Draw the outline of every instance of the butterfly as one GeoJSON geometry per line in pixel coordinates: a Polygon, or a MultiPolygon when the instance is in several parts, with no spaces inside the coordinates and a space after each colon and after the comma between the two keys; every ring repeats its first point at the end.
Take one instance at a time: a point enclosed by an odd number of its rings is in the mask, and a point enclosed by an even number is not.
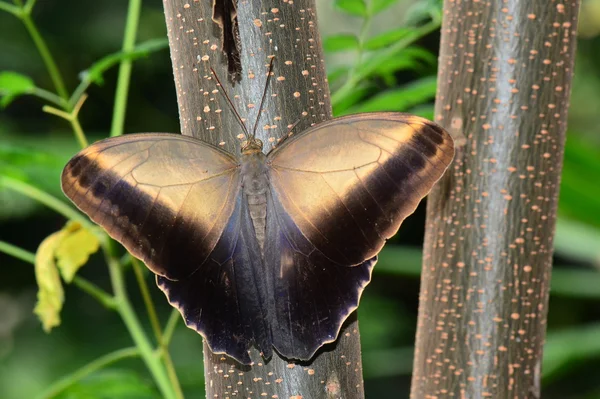
{"type": "Polygon", "coordinates": [[[67,163],[61,178],[63,192],[81,210],[156,274],[157,283],[172,305],[180,311],[187,325],[202,335],[213,352],[226,354],[243,364],[251,364],[249,349],[254,345],[265,359],[271,358],[274,349],[286,359],[310,360],[322,345],[335,341],[344,321],[356,309],[384,243],[397,232],[403,220],[414,211],[421,200],[443,174],[455,155],[453,141],[445,130],[427,119],[400,113],[367,113],[331,119],[285,139],[265,155],[262,142],[252,133],[242,145],[240,154],[234,155],[197,139],[180,135],[155,133],[132,134],[100,141],[81,151],[67,163]]]}

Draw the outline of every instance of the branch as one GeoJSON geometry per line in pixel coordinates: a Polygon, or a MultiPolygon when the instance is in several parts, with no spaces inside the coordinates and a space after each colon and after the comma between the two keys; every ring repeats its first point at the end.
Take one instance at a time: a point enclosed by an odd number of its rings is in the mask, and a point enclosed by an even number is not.
{"type": "MultiPolygon", "coordinates": [[[[269,151],[277,141],[288,133],[289,127],[298,122],[294,131],[299,132],[314,124],[331,118],[331,107],[320,38],[317,25],[316,8],[313,0],[298,0],[286,2],[280,0],[195,2],[183,0],[165,0],[164,4],[179,107],[182,134],[197,137],[237,155],[240,150],[241,130],[235,118],[218,92],[209,68],[214,68],[229,95],[243,118],[247,118],[246,126],[251,127],[256,119],[270,57],[274,56],[274,74],[256,135],[265,143],[264,151],[269,151]],[[237,4],[237,23],[231,19],[233,5],[237,4]],[[213,3],[218,6],[215,19],[220,23],[213,22],[213,3]],[[239,51],[239,65],[236,57],[239,51]]],[[[256,364],[251,367],[241,367],[225,356],[211,354],[205,344],[205,370],[207,397],[226,397],[235,392],[255,392],[266,397],[293,398],[320,398],[327,392],[358,399],[364,397],[358,327],[355,317],[343,329],[337,344],[330,345],[308,364],[294,365],[274,354],[272,359],[265,363],[255,350],[251,355],[256,364]]]]}
{"type": "Polygon", "coordinates": [[[445,0],[435,118],[453,134],[457,148],[454,164],[429,196],[417,336],[411,398],[448,397],[539,398],[541,363],[546,324],[557,203],[574,55],[579,1],[561,2],[507,0],[483,2],[460,2],[445,0]]]}

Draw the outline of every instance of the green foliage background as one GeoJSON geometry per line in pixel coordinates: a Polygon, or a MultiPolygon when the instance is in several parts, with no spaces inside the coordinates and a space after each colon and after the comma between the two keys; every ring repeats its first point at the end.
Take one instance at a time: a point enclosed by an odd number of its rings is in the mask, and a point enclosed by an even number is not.
{"type": "MultiPolygon", "coordinates": [[[[21,1],[0,0],[0,105],[7,107],[0,112],[0,399],[48,397],[46,389],[65,375],[72,382],[57,398],[160,398],[150,373],[133,352],[116,352],[123,358],[80,379],[79,374],[96,358],[132,345],[131,337],[117,314],[106,309],[77,285],[65,285],[65,304],[61,314],[62,324],[47,335],[33,312],[37,289],[32,265],[7,254],[5,242],[27,250],[26,259],[46,237],[64,227],[66,219],[29,196],[18,193],[8,182],[24,182],[64,201],[58,184],[62,167],[80,147],[68,122],[41,109],[58,94],[24,24],[7,10],[20,8],[21,1]]],[[[547,341],[543,369],[544,398],[600,398],[600,124],[600,0],[583,0],[579,40],[560,202],[547,341]]],[[[63,75],[69,96],[75,90],[74,100],[85,91],[89,96],[77,118],[91,143],[110,134],[119,63],[124,59],[135,60],[127,102],[125,131],[178,131],[178,115],[161,0],[145,0],[141,10],[135,51],[119,55],[129,5],[123,0],[86,1],[62,0],[36,3],[31,15],[63,75]]],[[[439,0],[320,0],[319,15],[336,115],[377,110],[405,111],[432,118],[440,19],[439,0]]],[[[367,398],[408,397],[416,316],[424,211],[422,205],[384,250],[359,311],[367,398]]],[[[201,397],[203,391],[202,344],[198,335],[177,324],[171,343],[171,354],[185,397],[201,397]]],[[[112,286],[103,257],[96,253],[77,275],[109,292],[112,286]]],[[[149,336],[152,329],[130,265],[125,267],[124,274],[130,298],[149,336]]],[[[163,325],[171,310],[160,291],[149,289],[163,325]]]]}

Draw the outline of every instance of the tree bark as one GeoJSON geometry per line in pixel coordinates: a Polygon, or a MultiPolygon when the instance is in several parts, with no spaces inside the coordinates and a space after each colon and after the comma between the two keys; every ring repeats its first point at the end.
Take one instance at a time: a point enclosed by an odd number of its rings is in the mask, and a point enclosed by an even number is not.
{"type": "MultiPolygon", "coordinates": [[[[314,0],[269,0],[263,1],[209,0],[164,0],[164,5],[179,108],[182,133],[221,147],[234,154],[239,154],[241,141],[245,138],[235,116],[217,90],[225,90],[250,130],[255,122],[270,60],[274,56],[273,72],[257,134],[264,143],[266,153],[298,122],[293,131],[299,132],[314,124],[331,118],[331,107],[314,0]],[[210,70],[212,66],[224,87],[218,88],[210,70]]],[[[337,342],[326,346],[308,363],[291,363],[277,355],[265,362],[256,351],[252,351],[253,366],[243,367],[226,356],[212,354],[205,343],[204,358],[207,398],[223,398],[236,395],[246,398],[360,398],[364,397],[357,318],[351,317],[343,329],[337,342]]]]}
{"type": "Polygon", "coordinates": [[[435,115],[437,121],[448,129],[455,139],[457,150],[453,165],[429,196],[415,359],[411,398],[540,398],[540,373],[546,322],[556,212],[575,48],[575,39],[579,1],[505,0],[477,1],[445,0],[435,115]]]}

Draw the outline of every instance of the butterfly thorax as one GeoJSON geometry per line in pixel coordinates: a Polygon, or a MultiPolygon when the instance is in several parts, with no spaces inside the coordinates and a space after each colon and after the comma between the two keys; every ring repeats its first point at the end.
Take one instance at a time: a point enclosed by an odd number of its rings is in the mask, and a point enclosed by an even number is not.
{"type": "Polygon", "coordinates": [[[266,224],[268,181],[266,171],[265,155],[260,151],[243,151],[241,159],[241,171],[243,192],[246,199],[256,235],[261,251],[264,257],[264,248],[266,224]]]}

